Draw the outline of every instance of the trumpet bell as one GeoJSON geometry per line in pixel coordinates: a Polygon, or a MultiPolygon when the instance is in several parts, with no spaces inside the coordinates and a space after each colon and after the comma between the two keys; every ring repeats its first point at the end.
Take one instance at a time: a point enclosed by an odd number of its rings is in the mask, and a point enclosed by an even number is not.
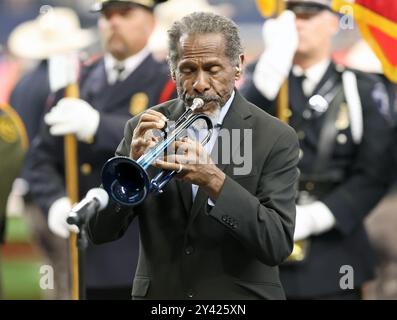
{"type": "Polygon", "coordinates": [[[102,179],[103,187],[114,201],[126,206],[132,206],[139,205],[146,197],[150,190],[150,179],[145,169],[135,161],[127,157],[114,157],[106,162],[102,170],[102,179]]]}

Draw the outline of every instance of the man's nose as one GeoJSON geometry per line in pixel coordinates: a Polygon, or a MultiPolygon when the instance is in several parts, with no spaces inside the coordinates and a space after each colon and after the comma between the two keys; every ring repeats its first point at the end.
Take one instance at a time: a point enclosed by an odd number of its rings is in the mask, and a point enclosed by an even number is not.
{"type": "Polygon", "coordinates": [[[210,89],[210,85],[208,77],[206,76],[204,72],[199,72],[195,81],[193,85],[194,90],[199,93],[203,93],[208,90],[210,89]]]}
{"type": "Polygon", "coordinates": [[[122,17],[119,13],[112,13],[108,18],[109,23],[113,26],[117,26],[119,24],[122,17]]]}

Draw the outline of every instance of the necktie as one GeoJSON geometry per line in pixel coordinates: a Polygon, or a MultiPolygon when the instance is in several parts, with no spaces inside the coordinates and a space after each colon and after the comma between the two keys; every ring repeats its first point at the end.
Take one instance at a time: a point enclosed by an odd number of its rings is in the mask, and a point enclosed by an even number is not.
{"type": "MultiPolygon", "coordinates": [[[[220,125],[216,124],[214,127],[213,131],[212,136],[209,142],[203,147],[208,154],[211,154],[213,148],[218,135],[218,130],[220,129],[220,125]]],[[[196,140],[201,142],[205,137],[208,131],[204,129],[199,131],[195,130],[196,129],[188,129],[188,133],[190,131],[190,137],[196,140]]],[[[192,184],[192,198],[194,202],[199,186],[192,184]]]]}
{"type": "Polygon", "coordinates": [[[301,91],[301,94],[305,97],[307,96],[304,89],[304,82],[306,79],[305,73],[301,75],[296,77],[297,83],[298,86],[300,91],[301,91]]]}
{"type": "Polygon", "coordinates": [[[115,66],[116,76],[117,74],[116,81],[117,82],[119,82],[124,80],[123,78],[123,74],[125,70],[125,67],[123,63],[117,63],[115,66]]]}
{"type": "Polygon", "coordinates": [[[298,76],[292,75],[289,80],[290,86],[290,92],[291,96],[290,99],[290,103],[294,108],[296,110],[302,110],[306,107],[307,101],[307,97],[304,92],[303,87],[303,83],[306,78],[305,75],[298,76]]]}

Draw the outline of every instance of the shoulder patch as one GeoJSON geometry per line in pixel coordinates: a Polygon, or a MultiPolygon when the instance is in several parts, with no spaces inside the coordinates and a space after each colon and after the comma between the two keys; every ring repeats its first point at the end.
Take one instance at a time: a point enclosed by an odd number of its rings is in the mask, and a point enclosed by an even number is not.
{"type": "Polygon", "coordinates": [[[23,150],[26,151],[29,145],[28,139],[25,127],[22,121],[19,116],[14,109],[7,105],[0,105],[0,138],[4,143],[9,144],[15,144],[19,142],[23,150]]]}

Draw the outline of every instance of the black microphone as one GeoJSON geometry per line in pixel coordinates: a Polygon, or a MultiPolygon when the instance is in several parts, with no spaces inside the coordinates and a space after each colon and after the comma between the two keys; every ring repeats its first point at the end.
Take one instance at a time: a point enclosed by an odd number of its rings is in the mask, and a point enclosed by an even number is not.
{"type": "Polygon", "coordinates": [[[104,189],[100,188],[94,188],[89,190],[85,198],[75,205],[71,210],[67,219],[67,223],[69,224],[78,226],[79,228],[89,220],[92,215],[98,211],[103,209],[107,206],[109,199],[108,193],[104,189]]]}

